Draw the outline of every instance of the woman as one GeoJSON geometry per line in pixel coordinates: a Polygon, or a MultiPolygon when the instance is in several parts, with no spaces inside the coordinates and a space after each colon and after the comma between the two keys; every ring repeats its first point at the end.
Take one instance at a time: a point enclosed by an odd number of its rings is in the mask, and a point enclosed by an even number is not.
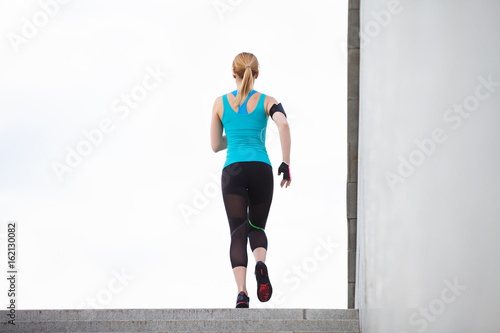
{"type": "Polygon", "coordinates": [[[249,297],[246,289],[247,249],[247,238],[256,261],[255,272],[257,283],[257,296],[262,303],[271,299],[272,289],[266,264],[267,242],[265,227],[273,195],[273,178],[272,167],[265,146],[265,136],[268,116],[274,120],[279,130],[283,161],[278,169],[278,175],[284,174],[280,185],[288,187],[291,183],[290,170],[289,171],[291,138],[285,111],[275,98],[253,90],[254,82],[259,73],[258,59],[252,54],[244,52],[237,55],[233,62],[233,76],[236,82],[237,90],[217,98],[214,103],[211,127],[211,143],[213,151],[217,152],[227,148],[227,155],[221,178],[223,199],[228,219],[231,234],[230,259],[238,290],[236,308],[249,308],[249,297]]]}

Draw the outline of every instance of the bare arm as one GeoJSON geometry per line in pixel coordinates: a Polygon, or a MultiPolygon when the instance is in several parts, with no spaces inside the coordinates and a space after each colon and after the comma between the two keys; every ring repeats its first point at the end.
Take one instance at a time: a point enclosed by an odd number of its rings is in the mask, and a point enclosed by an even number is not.
{"type": "MultiPolygon", "coordinates": [[[[272,118],[275,122],[278,128],[280,137],[282,153],[282,161],[289,165],[290,165],[291,138],[289,124],[286,117],[283,113],[279,112],[275,112],[272,118]]],[[[266,110],[268,110],[275,104],[279,104],[274,97],[270,97],[267,105],[266,110]]],[[[291,180],[287,180],[283,179],[281,182],[281,188],[286,182],[286,187],[290,186],[291,180]]]]}
{"type": "Polygon", "coordinates": [[[211,146],[214,152],[218,152],[227,148],[227,142],[226,135],[223,135],[223,127],[220,116],[222,108],[222,98],[220,97],[215,100],[212,113],[211,128],[211,146]]]}
{"type": "Polygon", "coordinates": [[[272,120],[273,119],[277,125],[279,132],[281,144],[283,161],[288,164],[290,164],[291,137],[290,132],[289,125],[287,119],[284,114],[280,112],[276,112],[273,116],[272,120]]]}

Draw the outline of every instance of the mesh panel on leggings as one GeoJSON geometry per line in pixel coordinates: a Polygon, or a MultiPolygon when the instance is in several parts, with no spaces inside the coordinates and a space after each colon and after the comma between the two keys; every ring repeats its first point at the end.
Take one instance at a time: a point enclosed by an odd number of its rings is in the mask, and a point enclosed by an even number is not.
{"type": "Polygon", "coordinates": [[[273,191],[273,177],[271,167],[267,164],[260,162],[246,162],[237,164],[239,166],[231,165],[223,169],[223,179],[222,186],[223,198],[229,223],[231,236],[230,257],[232,267],[242,266],[246,267],[248,262],[247,247],[248,239],[250,242],[250,247],[252,251],[259,247],[267,248],[267,237],[264,230],[258,228],[265,228],[268,215],[271,204],[273,191]],[[242,168],[237,172],[231,172],[237,167],[242,168]],[[253,224],[258,229],[251,226],[248,220],[253,224]]]}

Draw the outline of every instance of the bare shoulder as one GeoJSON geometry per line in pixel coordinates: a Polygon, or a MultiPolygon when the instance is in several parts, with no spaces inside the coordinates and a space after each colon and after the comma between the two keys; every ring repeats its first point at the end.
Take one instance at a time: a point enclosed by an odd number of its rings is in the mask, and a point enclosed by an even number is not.
{"type": "Polygon", "coordinates": [[[222,106],[223,102],[223,100],[222,96],[220,96],[216,98],[214,102],[214,108],[220,106],[222,106]]]}
{"type": "Polygon", "coordinates": [[[217,114],[218,115],[220,119],[222,119],[223,103],[223,101],[222,96],[220,96],[215,99],[212,112],[213,114],[217,114]]]}

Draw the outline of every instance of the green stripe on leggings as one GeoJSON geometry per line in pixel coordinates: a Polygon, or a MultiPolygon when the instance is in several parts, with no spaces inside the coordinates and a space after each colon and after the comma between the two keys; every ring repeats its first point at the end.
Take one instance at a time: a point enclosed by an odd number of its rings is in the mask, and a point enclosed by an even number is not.
{"type": "Polygon", "coordinates": [[[259,229],[265,231],[264,228],[261,228],[256,226],[252,224],[250,220],[248,220],[249,224],[254,228],[259,229]]]}

